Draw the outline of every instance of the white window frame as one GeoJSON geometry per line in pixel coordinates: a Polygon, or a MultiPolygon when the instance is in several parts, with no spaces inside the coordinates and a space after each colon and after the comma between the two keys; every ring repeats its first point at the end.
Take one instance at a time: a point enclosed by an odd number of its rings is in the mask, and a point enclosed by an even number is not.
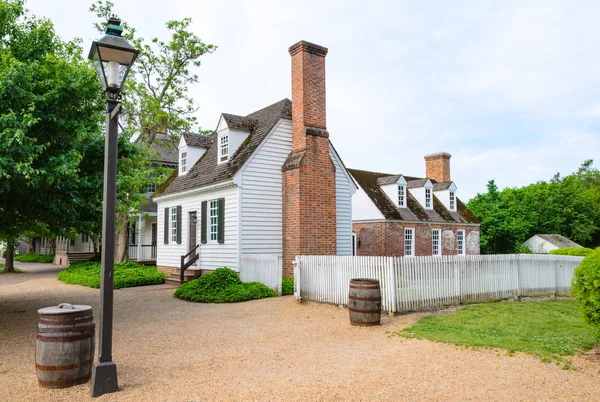
{"type": "Polygon", "coordinates": [[[180,173],[186,173],[187,171],[187,151],[182,151],[180,154],[180,173]]]}
{"type": "Polygon", "coordinates": [[[406,207],[406,201],[407,196],[406,185],[398,185],[398,205],[401,209],[406,207]]]}
{"type": "Polygon", "coordinates": [[[207,237],[208,241],[212,243],[217,243],[218,241],[219,210],[219,203],[218,199],[208,201],[208,219],[207,232],[208,230],[207,237]]]}
{"type": "Polygon", "coordinates": [[[425,188],[425,208],[428,209],[432,209],[432,189],[430,188],[425,188]]]}
{"type": "Polygon", "coordinates": [[[454,191],[449,191],[449,209],[453,211],[456,211],[456,195],[454,191]]]}
{"type": "Polygon", "coordinates": [[[171,244],[177,244],[177,230],[180,230],[177,226],[177,207],[171,207],[170,214],[170,236],[171,244]]]}
{"type": "Polygon", "coordinates": [[[404,228],[404,242],[403,244],[404,256],[408,257],[409,256],[415,256],[415,229],[413,228],[404,228]],[[406,254],[407,246],[407,234],[409,234],[410,232],[410,254],[406,254]]]}
{"type": "Polygon", "coordinates": [[[432,256],[440,256],[442,255],[441,250],[441,229],[432,229],[432,256]],[[437,236],[437,240],[436,242],[436,238],[437,236]]]}
{"type": "Polygon", "coordinates": [[[465,255],[465,230],[457,230],[457,255],[465,255]]]}
{"type": "Polygon", "coordinates": [[[219,146],[218,159],[218,163],[224,163],[228,161],[229,159],[229,133],[227,132],[228,133],[224,133],[219,136],[219,146]]]}

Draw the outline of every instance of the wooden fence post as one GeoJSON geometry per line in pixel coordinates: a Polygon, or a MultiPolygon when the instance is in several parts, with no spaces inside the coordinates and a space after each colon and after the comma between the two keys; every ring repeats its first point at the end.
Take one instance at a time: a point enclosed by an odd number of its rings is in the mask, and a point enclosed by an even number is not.
{"type": "Polygon", "coordinates": [[[300,302],[301,300],[301,288],[300,271],[301,267],[300,263],[297,258],[293,261],[294,281],[294,295],[297,301],[300,302]]]}
{"type": "Polygon", "coordinates": [[[390,302],[389,315],[393,316],[398,309],[397,305],[398,303],[398,283],[397,272],[395,268],[394,259],[393,257],[387,257],[388,263],[388,276],[389,278],[388,285],[391,289],[388,290],[390,295],[390,302]]]}

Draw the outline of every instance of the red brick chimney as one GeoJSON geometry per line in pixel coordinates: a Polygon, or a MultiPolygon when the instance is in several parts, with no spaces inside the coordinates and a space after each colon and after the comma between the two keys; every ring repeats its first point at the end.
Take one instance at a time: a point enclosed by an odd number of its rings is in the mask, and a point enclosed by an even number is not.
{"type": "Polygon", "coordinates": [[[301,41],[288,48],[292,59],[292,151],[282,166],[283,260],[284,278],[293,276],[293,261],[297,255],[336,255],[336,195],[335,168],[329,154],[329,135],[326,124],[325,57],[329,49],[305,41],[301,41]]]}
{"type": "Polygon", "coordinates": [[[436,180],[438,182],[451,182],[450,169],[450,161],[451,155],[445,152],[433,153],[435,154],[426,155],[424,158],[426,162],[426,177],[432,179],[436,180]]]}

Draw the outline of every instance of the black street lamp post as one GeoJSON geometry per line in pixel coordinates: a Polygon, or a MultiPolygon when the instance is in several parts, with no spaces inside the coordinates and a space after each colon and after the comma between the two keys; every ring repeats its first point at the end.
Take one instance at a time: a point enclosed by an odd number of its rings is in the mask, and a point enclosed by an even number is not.
{"type": "Polygon", "coordinates": [[[97,41],[93,42],[89,56],[92,61],[104,90],[107,95],[106,108],[106,131],[105,144],[102,235],[101,266],[101,286],[99,340],[99,351],[98,360],[92,367],[91,385],[90,392],[93,397],[118,391],[118,383],[116,365],[112,360],[113,294],[114,272],[115,224],[116,214],[116,187],[118,140],[118,118],[121,108],[120,99],[120,92],[127,76],[139,52],[127,40],[121,37],[123,30],[120,19],[113,16],[108,21],[105,35],[97,41]]]}

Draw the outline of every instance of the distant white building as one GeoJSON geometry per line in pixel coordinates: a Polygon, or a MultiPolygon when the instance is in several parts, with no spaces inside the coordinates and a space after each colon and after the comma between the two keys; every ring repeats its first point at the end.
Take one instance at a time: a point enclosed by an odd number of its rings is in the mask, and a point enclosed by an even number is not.
{"type": "Polygon", "coordinates": [[[522,244],[530,249],[534,253],[547,254],[551,251],[559,248],[563,248],[582,247],[582,246],[568,239],[561,235],[557,234],[536,234],[522,244]]]}

